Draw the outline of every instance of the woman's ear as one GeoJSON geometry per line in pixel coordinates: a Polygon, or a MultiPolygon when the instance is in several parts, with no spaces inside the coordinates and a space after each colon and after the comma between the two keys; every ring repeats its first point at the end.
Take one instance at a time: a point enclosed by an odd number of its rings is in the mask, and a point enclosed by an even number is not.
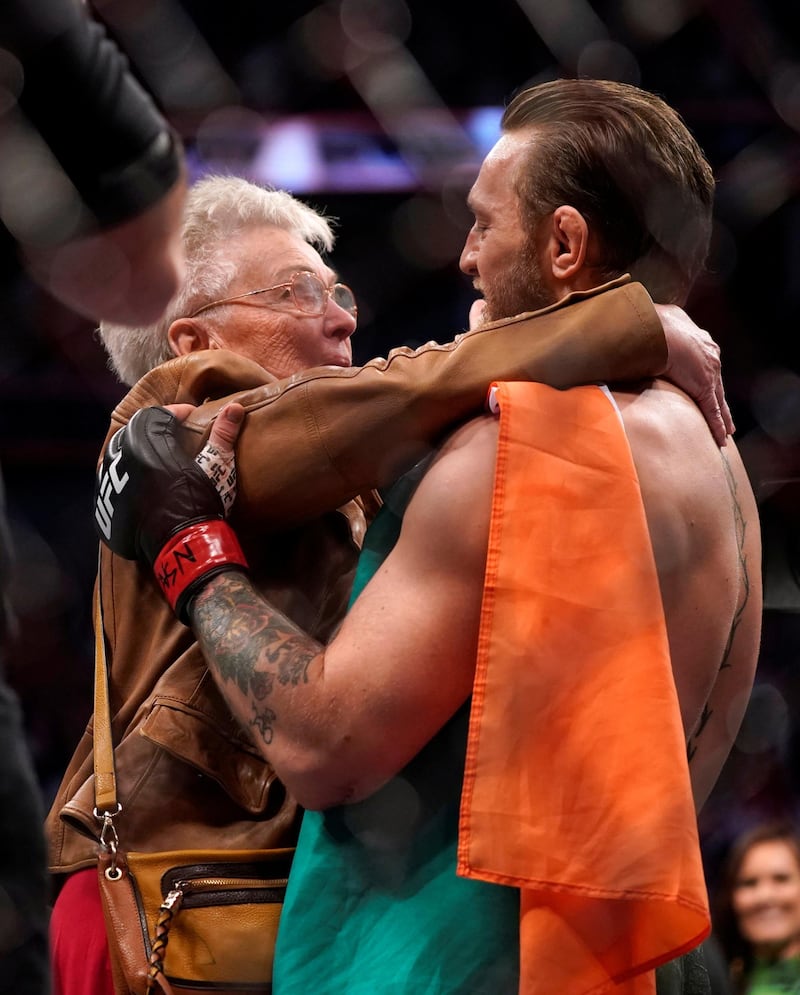
{"type": "Polygon", "coordinates": [[[180,318],[173,322],[168,329],[167,336],[170,346],[175,356],[185,355],[193,351],[198,351],[216,347],[216,343],[211,340],[203,323],[191,318],[180,318]]]}
{"type": "Polygon", "coordinates": [[[550,217],[550,227],[546,250],[547,260],[553,278],[562,285],[567,281],[571,281],[579,275],[586,264],[589,238],[588,226],[584,217],[578,210],[570,206],[565,205],[557,208],[550,217]]]}

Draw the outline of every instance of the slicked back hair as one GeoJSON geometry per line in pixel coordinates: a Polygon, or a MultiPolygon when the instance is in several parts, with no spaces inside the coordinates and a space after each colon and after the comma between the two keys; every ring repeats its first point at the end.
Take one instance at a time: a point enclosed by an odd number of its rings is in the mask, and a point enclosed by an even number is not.
{"type": "Polygon", "coordinates": [[[628,271],[646,287],[656,302],[682,304],[705,264],[711,234],[714,178],[705,156],[679,115],[657,96],[628,84],[598,80],[561,79],[531,87],[515,95],[501,118],[504,133],[531,132],[530,154],[514,179],[523,212],[531,227],[564,204],[579,210],[601,243],[603,273],[610,279],[628,271]]]}

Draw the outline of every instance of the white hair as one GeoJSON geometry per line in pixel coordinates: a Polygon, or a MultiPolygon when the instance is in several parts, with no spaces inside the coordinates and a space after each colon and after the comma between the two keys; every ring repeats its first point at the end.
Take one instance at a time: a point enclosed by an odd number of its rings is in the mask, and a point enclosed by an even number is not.
{"type": "Polygon", "coordinates": [[[206,303],[226,296],[236,272],[236,265],[226,254],[229,239],[243,230],[269,225],[295,234],[318,250],[330,252],[334,243],[332,221],[284,191],[264,188],[241,178],[215,175],[199,181],[189,190],[185,209],[182,236],[186,260],[186,269],[183,283],[158,322],[145,327],[132,328],[107,322],[100,323],[99,334],[109,357],[109,365],[122,382],[132,385],[157,365],[174,357],[166,335],[174,320],[190,314],[206,303]]]}

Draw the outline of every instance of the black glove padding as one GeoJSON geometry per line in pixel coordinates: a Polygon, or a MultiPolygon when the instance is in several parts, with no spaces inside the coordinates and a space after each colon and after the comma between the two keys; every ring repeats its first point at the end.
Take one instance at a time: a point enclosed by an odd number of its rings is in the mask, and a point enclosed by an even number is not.
{"type": "Polygon", "coordinates": [[[224,519],[222,502],[213,484],[183,447],[180,437],[183,430],[178,419],[163,407],[151,407],[139,410],[110,440],[99,469],[96,487],[95,521],[102,539],[116,554],[128,559],[137,559],[151,566],[168,540],[183,528],[196,522],[224,519]]]}
{"type": "Polygon", "coordinates": [[[162,407],[140,409],[110,440],[99,469],[95,495],[95,520],[103,542],[116,554],[127,559],[137,559],[152,568],[168,600],[182,621],[191,598],[209,578],[226,569],[247,566],[233,531],[225,522],[222,501],[213,483],[182,446],[181,435],[183,430],[178,419],[162,407]]]}

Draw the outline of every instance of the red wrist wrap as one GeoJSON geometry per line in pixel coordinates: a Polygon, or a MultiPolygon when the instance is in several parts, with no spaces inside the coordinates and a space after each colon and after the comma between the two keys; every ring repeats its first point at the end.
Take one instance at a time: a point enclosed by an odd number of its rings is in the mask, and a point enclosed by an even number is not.
{"type": "Polygon", "coordinates": [[[246,568],[248,565],[235,534],[228,524],[221,520],[210,520],[191,525],[176,533],[164,546],[154,562],[153,567],[156,578],[173,611],[181,596],[191,584],[215,567],[228,565],[246,568]]]}

